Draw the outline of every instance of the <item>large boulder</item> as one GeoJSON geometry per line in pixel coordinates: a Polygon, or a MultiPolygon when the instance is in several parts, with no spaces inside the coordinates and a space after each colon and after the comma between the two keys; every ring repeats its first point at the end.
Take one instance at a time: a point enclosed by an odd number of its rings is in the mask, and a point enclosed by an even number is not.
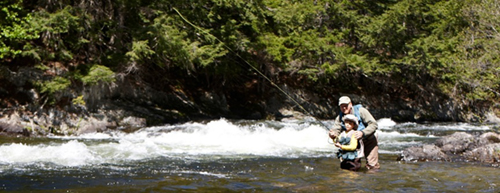
{"type": "Polygon", "coordinates": [[[465,151],[474,147],[476,143],[476,137],[470,134],[463,132],[457,132],[439,139],[435,141],[436,146],[440,147],[442,152],[446,153],[459,154],[465,152],[465,151]]]}
{"type": "Polygon", "coordinates": [[[426,144],[419,146],[410,147],[404,150],[398,158],[398,160],[405,161],[474,161],[486,163],[496,163],[500,162],[500,134],[491,132],[485,133],[481,135],[474,135],[463,132],[458,132],[438,139],[434,144],[426,144]]]}
{"type": "Polygon", "coordinates": [[[16,136],[20,135],[25,136],[29,136],[30,134],[30,132],[28,130],[28,129],[22,127],[16,124],[9,123],[9,122],[2,119],[0,119],[0,135],[5,135],[16,136]]]}
{"type": "Polygon", "coordinates": [[[400,157],[400,160],[411,161],[422,161],[439,160],[443,160],[443,161],[448,159],[448,156],[442,152],[438,146],[431,144],[426,144],[420,147],[410,147],[403,151],[400,157]]]}
{"type": "Polygon", "coordinates": [[[479,145],[486,144],[496,143],[500,143],[500,134],[491,132],[490,132],[482,134],[479,138],[479,145]]]}
{"type": "Polygon", "coordinates": [[[497,143],[493,144],[488,144],[484,146],[479,147],[472,150],[468,151],[463,154],[465,160],[470,161],[478,161],[488,163],[499,163],[500,161],[500,143],[497,143]]]}

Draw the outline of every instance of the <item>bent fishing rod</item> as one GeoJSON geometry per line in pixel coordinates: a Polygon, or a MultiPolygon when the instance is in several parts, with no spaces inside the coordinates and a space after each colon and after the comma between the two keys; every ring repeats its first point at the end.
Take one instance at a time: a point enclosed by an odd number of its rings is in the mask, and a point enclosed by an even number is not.
{"type": "Polygon", "coordinates": [[[328,127],[321,121],[317,119],[308,111],[301,105],[291,96],[282,89],[269,78],[254,66],[252,65],[232,49],[224,42],[215,36],[206,31],[200,27],[197,26],[192,23],[188,20],[174,7],[171,8],[184,20],[182,21],[184,21],[196,29],[207,35],[211,36],[212,37],[222,44],[225,48],[236,56],[243,61],[261,76],[268,81],[281,92],[290,99],[304,112],[309,116],[313,118],[318,122],[328,131],[330,131],[328,127]]]}

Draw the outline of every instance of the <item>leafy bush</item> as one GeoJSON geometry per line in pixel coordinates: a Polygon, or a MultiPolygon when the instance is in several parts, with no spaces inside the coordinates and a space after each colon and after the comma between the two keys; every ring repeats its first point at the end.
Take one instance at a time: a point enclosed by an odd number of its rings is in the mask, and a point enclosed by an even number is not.
{"type": "Polygon", "coordinates": [[[63,91],[65,89],[70,85],[70,81],[67,79],[63,77],[55,76],[52,80],[46,81],[44,81],[38,84],[40,87],[40,91],[41,93],[45,93],[51,95],[55,93],[63,91]]]}
{"type": "Polygon", "coordinates": [[[89,73],[83,77],[82,78],[82,82],[86,85],[96,85],[100,83],[111,83],[115,82],[115,73],[107,67],[106,66],[98,65],[93,65],[90,69],[89,73]]]}

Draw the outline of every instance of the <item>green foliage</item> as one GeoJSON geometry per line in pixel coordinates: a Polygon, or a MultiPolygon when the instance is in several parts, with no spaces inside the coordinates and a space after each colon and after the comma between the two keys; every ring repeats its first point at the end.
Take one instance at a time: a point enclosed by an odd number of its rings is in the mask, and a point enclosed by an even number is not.
{"type": "Polygon", "coordinates": [[[33,19],[30,24],[35,30],[41,32],[41,40],[44,46],[40,49],[33,47],[28,52],[37,52],[37,54],[29,54],[37,57],[43,61],[51,60],[66,61],[71,61],[74,57],[72,47],[78,42],[85,43],[85,41],[81,41],[81,37],[74,37],[70,35],[75,32],[80,32],[84,29],[80,25],[80,18],[74,14],[74,8],[67,6],[62,9],[52,13],[42,10],[34,14],[33,19]]]}
{"type": "Polygon", "coordinates": [[[46,81],[42,81],[36,84],[40,87],[40,92],[43,93],[50,95],[52,95],[58,92],[60,92],[66,89],[70,86],[70,82],[67,78],[57,76],[52,79],[53,80],[46,81]]]}
{"type": "Polygon", "coordinates": [[[319,79],[318,78],[317,74],[319,71],[318,69],[314,69],[308,68],[309,69],[299,70],[298,73],[301,74],[306,75],[308,78],[315,82],[319,79]]]}
{"type": "Polygon", "coordinates": [[[286,46],[286,42],[287,42],[289,38],[282,37],[276,36],[270,33],[259,38],[259,42],[262,42],[262,47],[266,48],[267,55],[268,53],[270,57],[272,57],[273,61],[280,63],[284,63],[288,62],[292,60],[292,56],[294,52],[294,48],[289,48],[286,46]]]}
{"type": "Polygon", "coordinates": [[[146,41],[136,41],[132,42],[132,50],[126,53],[126,57],[127,56],[133,61],[143,61],[150,58],[155,52],[152,50],[151,49],[148,44],[148,43],[147,39],[146,41]]]}
{"type": "Polygon", "coordinates": [[[18,0],[16,1],[4,1],[0,2],[0,18],[2,18],[0,21],[0,60],[8,58],[14,58],[23,52],[23,47],[29,40],[33,39],[38,38],[37,32],[27,24],[32,20],[31,15],[25,12],[22,7],[22,0],[18,0]]]}
{"type": "Polygon", "coordinates": [[[83,98],[85,96],[81,95],[79,96],[78,97],[73,99],[72,102],[73,105],[78,105],[85,106],[86,103],[85,102],[83,98]]]}
{"type": "Polygon", "coordinates": [[[100,65],[95,64],[91,67],[89,72],[87,75],[82,77],[82,82],[86,85],[95,85],[101,83],[111,83],[115,82],[115,73],[107,67],[100,65]]]}
{"type": "Polygon", "coordinates": [[[498,57],[500,53],[500,35],[498,32],[500,29],[500,15],[498,12],[500,5],[499,1],[489,0],[484,0],[478,1],[470,0],[465,2],[468,6],[463,9],[464,17],[469,24],[468,28],[462,32],[459,43],[457,47],[460,53],[456,55],[455,64],[462,77],[457,82],[457,88],[462,92],[466,93],[466,97],[472,101],[479,100],[497,100],[500,95],[500,81],[498,77],[500,76],[500,57],[498,57]]]}
{"type": "Polygon", "coordinates": [[[35,80],[43,93],[55,93],[68,88],[114,82],[116,74],[122,74],[131,65],[138,69],[142,78],[147,79],[151,76],[162,77],[170,73],[178,77],[213,80],[211,84],[232,82],[237,85],[241,83],[241,79],[256,76],[251,67],[262,70],[271,77],[279,77],[276,72],[294,74],[298,72],[299,76],[308,77],[310,81],[344,82],[362,74],[377,82],[388,82],[403,88],[423,88],[432,93],[473,100],[497,100],[500,92],[500,56],[500,26],[499,3],[493,0],[399,0],[377,0],[373,1],[353,0],[325,0],[307,1],[285,0],[220,0],[178,1],[164,0],[154,1],[132,0],[82,2],[72,5],[59,2],[44,6],[19,0],[1,3],[0,19],[0,60],[4,63],[17,58],[15,65],[31,65],[43,72],[52,72],[46,64],[57,63],[63,65],[51,81],[35,80]]]}

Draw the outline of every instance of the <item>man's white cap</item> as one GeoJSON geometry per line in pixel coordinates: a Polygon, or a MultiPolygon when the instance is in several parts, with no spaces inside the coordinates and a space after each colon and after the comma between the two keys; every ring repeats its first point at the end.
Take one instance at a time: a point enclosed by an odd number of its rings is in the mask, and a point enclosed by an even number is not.
{"type": "Polygon", "coordinates": [[[339,106],[343,104],[347,104],[351,103],[351,102],[350,98],[346,96],[343,96],[339,98],[339,106]]]}

